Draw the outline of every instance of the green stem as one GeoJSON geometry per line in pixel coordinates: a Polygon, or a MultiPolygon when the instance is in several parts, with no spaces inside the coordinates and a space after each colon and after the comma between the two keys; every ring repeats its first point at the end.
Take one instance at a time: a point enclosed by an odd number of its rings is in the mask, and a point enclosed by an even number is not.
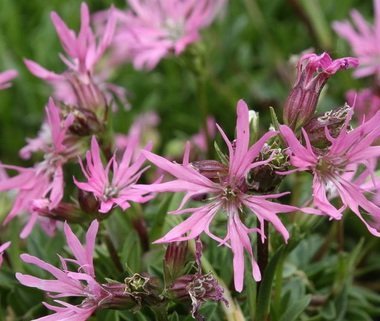
{"type": "Polygon", "coordinates": [[[152,306],[150,307],[151,309],[154,313],[157,321],[169,321],[167,311],[165,306],[161,304],[162,305],[152,306]]]}
{"type": "MultiPolygon", "coordinates": [[[[264,273],[268,264],[269,250],[269,237],[268,228],[269,226],[267,221],[264,221],[264,235],[266,235],[266,237],[262,243],[261,240],[258,240],[257,245],[257,253],[258,263],[261,273],[264,273]]],[[[261,282],[259,282],[257,288],[257,292],[259,292],[260,288],[261,282]]]]}
{"type": "Polygon", "coordinates": [[[104,239],[105,243],[111,259],[119,272],[123,272],[123,266],[121,263],[119,256],[115,247],[111,239],[105,230],[104,239]]]}

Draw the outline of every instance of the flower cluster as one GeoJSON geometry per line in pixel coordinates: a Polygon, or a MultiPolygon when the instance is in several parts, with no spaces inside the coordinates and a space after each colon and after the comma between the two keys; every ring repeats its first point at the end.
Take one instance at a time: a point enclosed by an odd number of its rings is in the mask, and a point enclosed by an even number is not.
{"type": "MultiPolygon", "coordinates": [[[[45,108],[45,117],[37,137],[27,139],[27,143],[19,152],[21,159],[29,162],[29,167],[0,164],[0,190],[12,206],[2,222],[6,225],[18,217],[25,223],[20,235],[23,239],[29,237],[37,221],[50,238],[62,229],[72,258],[59,256],[60,268],[29,254],[21,254],[22,262],[42,270],[40,277],[16,272],[16,279],[23,285],[44,291],[54,303],[42,303],[52,314],[34,320],[61,320],[86,321],[101,309],[135,310],[149,308],[157,318],[164,319],[177,304],[183,305],[196,320],[205,320],[200,309],[205,302],[225,303],[224,309],[237,305],[229,290],[244,291],[247,257],[250,262],[251,281],[261,282],[267,266],[268,252],[280,247],[287,248],[287,243],[302,227],[295,218],[318,219],[325,222],[342,220],[352,211],[373,236],[380,237],[380,194],[377,162],[380,155],[380,99],[377,82],[372,88],[347,93],[348,103],[322,113],[317,109],[320,95],[327,82],[338,72],[357,67],[355,76],[363,76],[380,72],[375,41],[379,35],[380,0],[375,0],[376,21],[373,31],[357,12],[352,13],[358,32],[347,22],[333,24],[338,33],[349,40],[359,58],[347,57],[334,60],[328,53],[309,53],[300,57],[296,70],[296,80],[282,108],[282,123],[272,109],[272,125],[261,132],[258,113],[251,110],[243,99],[237,101],[235,135],[233,140],[202,107],[203,129],[188,138],[181,161],[157,151],[159,115],[154,110],[138,115],[125,133],[114,134],[109,107],[116,106],[115,95],[125,106],[124,89],[108,83],[110,71],[116,65],[129,62],[137,69],[154,69],[163,57],[182,54],[189,45],[200,41],[200,31],[210,25],[226,6],[227,0],[129,0],[127,10],[111,8],[91,17],[88,6],[82,2],[80,10],[81,23],[79,32],[70,29],[57,13],[53,12],[51,18],[65,54],[60,56],[67,69],[60,74],[47,70],[32,60],[24,60],[30,72],[53,86],[54,91],[45,108]],[[206,259],[208,248],[224,247],[231,264],[230,275],[231,287],[226,286],[206,259]],[[288,183],[308,175],[313,177],[304,183],[307,201],[302,203],[288,183]],[[144,258],[142,266],[130,268],[126,258],[127,249],[144,258]],[[149,259],[162,254],[162,244],[168,243],[161,270],[151,266],[149,259]],[[83,245],[72,230],[77,222],[78,232],[88,226],[83,245]],[[145,173],[149,170],[148,161],[157,170],[155,182],[145,173]],[[128,236],[140,240],[141,247],[125,243],[128,236]],[[174,193],[176,197],[161,199],[161,193],[174,193]],[[221,148],[215,141],[221,136],[225,146],[221,148]],[[193,261],[187,256],[189,248],[194,253],[193,261]],[[95,29],[90,26],[94,19],[95,29]]],[[[11,244],[1,233],[0,266],[11,265],[12,252],[4,254],[11,244]]],[[[11,70],[0,73],[0,89],[8,88],[18,72],[11,70]]],[[[231,313],[239,318],[240,308],[231,313]]]]}

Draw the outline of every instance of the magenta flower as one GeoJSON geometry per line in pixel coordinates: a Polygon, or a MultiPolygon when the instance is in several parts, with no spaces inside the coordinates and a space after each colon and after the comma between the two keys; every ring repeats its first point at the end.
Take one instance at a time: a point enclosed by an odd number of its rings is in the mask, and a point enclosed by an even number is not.
{"type": "MultiPolygon", "coordinates": [[[[374,177],[372,159],[376,159],[380,154],[380,146],[372,146],[373,142],[380,136],[380,127],[378,126],[380,119],[380,111],[372,118],[358,127],[350,131],[343,129],[335,139],[326,130],[326,135],[331,144],[323,153],[313,148],[305,131],[303,132],[306,146],[304,146],[300,143],[291,129],[285,125],[281,126],[280,130],[290,149],[290,160],[292,165],[299,171],[309,171],[314,175],[313,184],[313,189],[314,205],[324,213],[334,219],[341,219],[343,211],[347,208],[350,208],[366,226],[371,233],[376,236],[380,236],[380,233],[367,222],[360,211],[360,208],[367,212],[370,216],[380,217],[380,208],[364,196],[370,190],[362,187],[363,181],[363,174],[358,179],[354,180],[353,178],[357,172],[359,165],[366,166],[365,177],[374,177]],[[339,196],[343,205],[338,209],[331,204],[329,199],[336,196],[339,196]]],[[[351,115],[346,118],[346,124],[343,128],[347,128],[351,115]]]]}
{"type": "Polygon", "coordinates": [[[67,259],[60,257],[62,269],[57,268],[50,264],[43,261],[36,257],[26,254],[21,254],[21,259],[26,263],[34,265],[51,274],[56,279],[52,280],[48,280],[20,273],[16,273],[16,277],[20,283],[25,286],[37,288],[47,292],[49,296],[53,298],[74,297],[84,297],[83,301],[77,306],[72,305],[59,300],[54,301],[61,306],[54,306],[44,303],[47,308],[55,312],[54,314],[37,319],[41,321],[49,320],[50,321],[72,320],[79,321],[86,320],[94,313],[98,306],[99,302],[108,296],[107,292],[95,279],[95,274],[93,264],[93,255],[96,237],[99,225],[97,221],[93,221],[86,234],[86,244],[82,245],[79,240],[74,234],[66,222],[64,228],[67,244],[76,259],[67,259]],[[77,271],[69,271],[68,264],[77,266],[77,271]]]}
{"type": "Polygon", "coordinates": [[[297,66],[297,79],[285,103],[283,115],[284,122],[292,128],[297,129],[308,123],[313,116],[315,112],[320,93],[330,77],[340,70],[357,67],[359,61],[355,58],[347,57],[334,60],[326,53],[319,55],[313,53],[303,55],[300,59],[297,66]]]}
{"type": "MultiPolygon", "coordinates": [[[[64,120],[61,119],[59,110],[55,105],[51,98],[46,108],[47,119],[46,123],[50,134],[48,135],[49,139],[43,140],[41,137],[41,142],[38,146],[40,150],[44,152],[44,160],[31,168],[26,168],[9,165],[1,165],[2,168],[18,171],[18,175],[0,180],[0,191],[17,190],[17,194],[12,208],[5,221],[6,224],[17,215],[28,211],[31,215],[21,234],[23,238],[29,235],[38,218],[38,214],[32,210],[35,203],[42,199],[46,199],[49,204],[49,209],[55,208],[63,198],[64,189],[63,172],[62,166],[66,163],[68,159],[76,155],[76,150],[75,146],[70,146],[66,144],[66,140],[68,129],[73,120],[70,116],[64,120]]],[[[34,150],[35,144],[25,146],[23,150],[25,157],[34,150]]]]}
{"type": "Polygon", "coordinates": [[[379,76],[380,72],[380,65],[379,61],[380,51],[378,44],[380,40],[380,0],[374,0],[375,21],[373,26],[367,23],[361,14],[356,10],[351,11],[352,24],[348,21],[334,22],[333,25],[334,30],[343,38],[345,38],[349,43],[355,55],[359,58],[360,66],[354,73],[355,77],[365,77],[373,74],[379,76]]]}
{"type": "Polygon", "coordinates": [[[11,242],[7,242],[1,245],[0,246],[0,268],[1,268],[3,261],[3,256],[4,252],[11,244],[11,242]]]}
{"type": "Polygon", "coordinates": [[[120,25],[116,30],[115,38],[113,44],[113,57],[114,63],[123,63],[130,60],[132,61],[136,69],[153,69],[161,59],[171,53],[178,55],[183,52],[188,45],[199,40],[200,36],[199,34],[200,30],[210,25],[226,2],[225,0],[205,0],[201,1],[195,0],[160,0],[156,1],[148,0],[128,0],[130,10],[125,12],[118,10],[117,13],[119,19],[120,25]]]}
{"type": "Polygon", "coordinates": [[[6,70],[8,71],[1,72],[0,75],[0,90],[5,89],[10,87],[11,85],[10,81],[17,77],[18,75],[17,71],[15,70],[6,70]]]}
{"type": "Polygon", "coordinates": [[[114,206],[118,206],[125,210],[130,207],[130,201],[141,203],[150,199],[151,197],[146,195],[147,193],[133,187],[141,175],[147,169],[141,169],[144,162],[145,158],[142,154],[138,156],[136,160],[132,164],[132,159],[135,152],[138,142],[137,138],[129,141],[122,158],[120,162],[116,162],[115,155],[111,159],[105,168],[101,160],[99,146],[94,136],[91,142],[91,150],[86,153],[86,169],[80,159],[80,163],[87,182],[79,182],[74,179],[75,183],[77,187],[87,192],[91,192],[100,202],[100,207],[99,212],[106,213],[110,211],[114,206]],[[110,178],[112,170],[112,180],[110,178]]]}
{"type": "Polygon", "coordinates": [[[263,146],[268,139],[276,135],[274,131],[266,133],[257,143],[249,147],[249,123],[248,108],[245,102],[241,100],[237,106],[236,142],[230,143],[222,129],[218,127],[227,145],[229,152],[229,164],[225,165],[214,161],[206,161],[214,166],[217,180],[212,180],[204,175],[194,166],[189,161],[189,148],[186,149],[184,157],[183,164],[172,163],[164,158],[146,151],[144,153],[148,159],[157,166],[175,177],[172,181],[139,187],[154,192],[186,192],[182,204],[173,214],[180,214],[191,213],[190,217],[175,227],[155,243],[175,242],[196,238],[203,232],[221,244],[231,248],[233,255],[234,279],[236,291],[242,291],[244,275],[244,249],[251,258],[253,278],[259,282],[261,278],[260,270],[255,260],[249,234],[253,232],[258,232],[264,240],[264,220],[272,223],[274,227],[283,237],[287,241],[289,234],[285,227],[276,214],[283,212],[294,212],[295,207],[276,203],[269,201],[270,198],[278,198],[285,194],[256,195],[249,193],[246,183],[246,176],[251,169],[269,162],[271,160],[255,162],[263,146]],[[217,214],[228,219],[227,234],[223,239],[213,234],[210,230],[210,224],[217,214]],[[181,209],[186,202],[192,198],[204,194],[209,194],[208,203],[196,208],[181,209]],[[241,219],[249,215],[254,215],[259,220],[259,228],[248,228],[241,219]]]}

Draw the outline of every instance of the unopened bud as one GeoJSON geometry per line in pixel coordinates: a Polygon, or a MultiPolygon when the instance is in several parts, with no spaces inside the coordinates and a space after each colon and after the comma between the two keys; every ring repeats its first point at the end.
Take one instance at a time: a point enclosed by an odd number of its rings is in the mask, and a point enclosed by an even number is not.
{"type": "Polygon", "coordinates": [[[285,103],[283,113],[284,123],[286,124],[294,130],[296,130],[306,125],[311,119],[315,112],[320,93],[329,78],[339,70],[355,67],[358,65],[358,59],[347,57],[342,59],[332,60],[328,53],[324,53],[319,56],[315,54],[307,54],[301,57],[297,67],[297,80],[285,103]]]}
{"type": "Polygon", "coordinates": [[[164,267],[165,279],[168,284],[170,284],[178,277],[182,274],[185,266],[187,254],[188,246],[188,241],[182,242],[173,242],[169,244],[166,250],[164,261],[164,267]]]}
{"type": "Polygon", "coordinates": [[[327,148],[331,143],[326,136],[326,131],[327,129],[331,137],[336,138],[339,134],[345,125],[346,119],[351,112],[352,114],[352,108],[346,104],[346,105],[330,111],[321,116],[314,117],[304,128],[308,136],[312,146],[321,149],[327,148]]]}

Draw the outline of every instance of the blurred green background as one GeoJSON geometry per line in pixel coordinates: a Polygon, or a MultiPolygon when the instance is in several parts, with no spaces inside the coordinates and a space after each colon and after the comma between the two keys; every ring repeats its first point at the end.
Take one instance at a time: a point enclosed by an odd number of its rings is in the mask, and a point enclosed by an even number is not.
{"type": "MultiPolygon", "coordinates": [[[[252,108],[261,112],[265,120],[268,106],[272,105],[280,111],[292,82],[294,69],[287,64],[290,56],[312,47],[318,52],[326,50],[334,57],[350,54],[344,40],[338,40],[330,26],[332,21],[347,18],[351,8],[356,7],[367,17],[372,17],[372,1],[346,0],[342,1],[292,0],[232,0],[222,18],[202,33],[207,49],[207,66],[210,80],[207,85],[208,109],[228,131],[232,131],[235,102],[242,97],[252,108]]],[[[35,136],[42,121],[44,106],[51,91],[50,87],[29,73],[23,63],[23,58],[32,59],[49,69],[60,72],[65,68],[57,54],[62,51],[48,14],[53,10],[57,11],[70,26],[77,30],[79,23],[79,11],[80,1],[72,0],[61,1],[57,0],[0,0],[0,70],[15,68],[20,74],[11,89],[0,92],[0,159],[5,163],[26,164],[18,159],[18,150],[24,145],[25,137],[35,136]]],[[[195,85],[194,80],[178,59],[165,59],[153,72],[137,72],[129,64],[117,70],[110,81],[127,88],[132,108],[131,112],[121,111],[117,118],[116,126],[119,132],[126,132],[135,115],[143,110],[156,110],[161,117],[160,129],[162,141],[197,132],[202,121],[194,97],[195,85]]],[[[344,92],[350,88],[364,86],[363,80],[352,80],[350,72],[343,72],[335,76],[326,95],[320,105],[330,108],[344,103],[344,92]]],[[[123,0],[91,0],[87,2],[92,12],[107,8],[113,3],[120,8],[127,6],[123,0]]]]}

